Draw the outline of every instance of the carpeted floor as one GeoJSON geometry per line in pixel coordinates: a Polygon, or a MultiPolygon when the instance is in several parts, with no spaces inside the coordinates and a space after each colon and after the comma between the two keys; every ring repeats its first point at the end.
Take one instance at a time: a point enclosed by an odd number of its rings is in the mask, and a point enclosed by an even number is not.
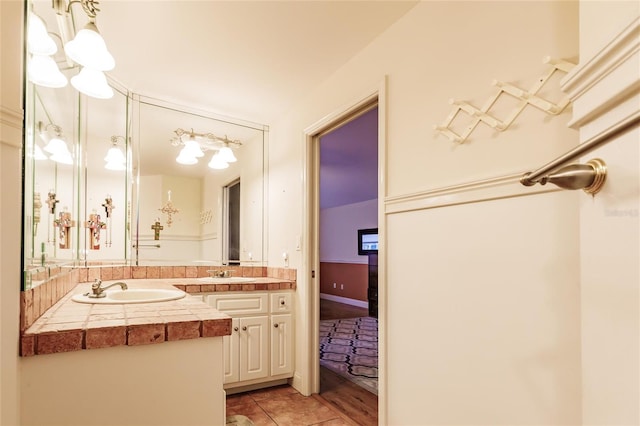
{"type": "Polygon", "coordinates": [[[377,319],[372,317],[360,317],[347,319],[325,320],[320,320],[320,364],[324,367],[329,369],[377,395],[378,383],[378,326],[377,319]]]}

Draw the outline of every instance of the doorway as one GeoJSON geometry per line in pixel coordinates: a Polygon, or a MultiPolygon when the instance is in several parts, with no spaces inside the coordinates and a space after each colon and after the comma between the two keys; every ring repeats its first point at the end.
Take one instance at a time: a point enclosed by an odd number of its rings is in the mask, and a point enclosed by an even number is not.
{"type": "Polygon", "coordinates": [[[377,313],[370,315],[369,256],[358,253],[358,230],[377,228],[379,211],[378,120],[378,100],[375,96],[332,122],[313,136],[311,150],[313,154],[312,166],[314,179],[313,189],[315,202],[311,210],[314,217],[315,231],[311,251],[315,251],[315,295],[316,317],[318,345],[314,363],[318,373],[318,391],[327,401],[344,410],[360,425],[377,424],[378,400],[378,340],[377,313]]]}
{"type": "Polygon", "coordinates": [[[240,265],[240,216],[240,178],[223,187],[223,206],[224,211],[223,216],[223,263],[227,265],[240,265]]]}

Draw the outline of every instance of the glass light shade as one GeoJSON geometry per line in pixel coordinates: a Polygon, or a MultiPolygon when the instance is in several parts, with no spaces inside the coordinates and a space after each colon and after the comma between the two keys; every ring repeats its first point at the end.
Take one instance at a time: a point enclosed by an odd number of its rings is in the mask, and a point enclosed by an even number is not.
{"type": "Polygon", "coordinates": [[[60,153],[56,153],[51,156],[50,159],[56,162],[64,164],[73,164],[73,159],[71,153],[67,151],[68,152],[60,153]]]}
{"type": "Polygon", "coordinates": [[[55,138],[50,139],[46,146],[44,147],[44,151],[55,155],[58,154],[62,154],[69,153],[68,147],[64,141],[58,137],[53,137],[55,138]]]}
{"type": "Polygon", "coordinates": [[[121,171],[126,170],[126,166],[123,162],[113,161],[109,161],[105,164],[104,168],[110,170],[121,171]]]}
{"type": "Polygon", "coordinates": [[[237,159],[234,154],[230,147],[224,146],[226,147],[221,148],[219,152],[219,154],[224,161],[228,163],[232,163],[237,161],[237,159]]]}
{"type": "Polygon", "coordinates": [[[190,139],[185,142],[184,141],[184,146],[183,150],[190,156],[199,158],[204,156],[204,153],[201,148],[199,143],[194,139],[190,137],[190,139]]]}
{"type": "Polygon", "coordinates": [[[48,158],[47,157],[42,150],[39,145],[35,144],[34,147],[34,159],[37,160],[45,160],[48,158]]]}
{"type": "Polygon", "coordinates": [[[185,147],[180,151],[179,155],[176,159],[176,162],[186,165],[192,165],[197,163],[198,162],[197,158],[189,154],[186,150],[188,148],[185,147]]]}
{"type": "Polygon", "coordinates": [[[41,86],[55,88],[63,87],[67,85],[67,79],[60,71],[56,63],[50,56],[33,54],[28,64],[28,76],[30,81],[35,84],[41,86]]]}
{"type": "Polygon", "coordinates": [[[115,61],[112,55],[108,51],[105,42],[94,23],[89,22],[84,28],[77,33],[74,39],[66,43],[64,49],[68,57],[80,65],[101,71],[107,71],[112,70],[115,66],[115,61]]]}
{"type": "Polygon", "coordinates": [[[214,154],[209,162],[207,166],[213,169],[225,169],[229,167],[229,164],[221,157],[219,153],[214,154]]]}
{"type": "Polygon", "coordinates": [[[116,146],[112,146],[108,151],[107,155],[105,156],[104,160],[109,163],[111,162],[116,163],[125,163],[126,159],[123,153],[120,149],[120,148],[116,146]]]}
{"type": "Polygon", "coordinates": [[[41,18],[33,13],[29,13],[29,19],[27,41],[27,45],[29,53],[41,55],[54,55],[57,51],[57,47],[54,40],[50,36],[44,23],[41,18]]]}
{"type": "Polygon", "coordinates": [[[78,74],[71,78],[71,82],[72,86],[82,93],[95,98],[102,99],[108,99],[113,97],[114,93],[112,89],[108,84],[105,76],[103,72],[98,70],[87,67],[84,67],[78,74]]]}

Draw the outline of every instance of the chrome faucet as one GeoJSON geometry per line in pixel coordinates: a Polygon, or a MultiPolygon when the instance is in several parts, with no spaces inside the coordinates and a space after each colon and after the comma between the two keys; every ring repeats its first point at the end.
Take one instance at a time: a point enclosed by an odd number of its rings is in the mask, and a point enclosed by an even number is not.
{"type": "Polygon", "coordinates": [[[210,275],[211,278],[227,278],[231,276],[232,271],[228,270],[207,270],[207,271],[210,275]]]}
{"type": "Polygon", "coordinates": [[[105,290],[114,286],[119,285],[123,291],[128,289],[127,284],[123,282],[119,282],[113,283],[105,287],[101,286],[102,282],[100,279],[96,279],[94,283],[93,283],[91,287],[92,291],[91,293],[87,293],[84,295],[93,298],[102,298],[106,296],[104,292],[105,290]]]}

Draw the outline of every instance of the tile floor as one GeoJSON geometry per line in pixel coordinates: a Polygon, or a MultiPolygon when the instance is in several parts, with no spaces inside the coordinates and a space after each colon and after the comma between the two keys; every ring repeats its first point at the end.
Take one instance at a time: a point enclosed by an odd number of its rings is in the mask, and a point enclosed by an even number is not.
{"type": "Polygon", "coordinates": [[[309,426],[313,425],[324,426],[357,425],[334,408],[320,396],[316,395],[305,397],[293,388],[286,385],[227,396],[226,402],[227,416],[236,415],[243,415],[247,417],[257,426],[309,426]]]}

